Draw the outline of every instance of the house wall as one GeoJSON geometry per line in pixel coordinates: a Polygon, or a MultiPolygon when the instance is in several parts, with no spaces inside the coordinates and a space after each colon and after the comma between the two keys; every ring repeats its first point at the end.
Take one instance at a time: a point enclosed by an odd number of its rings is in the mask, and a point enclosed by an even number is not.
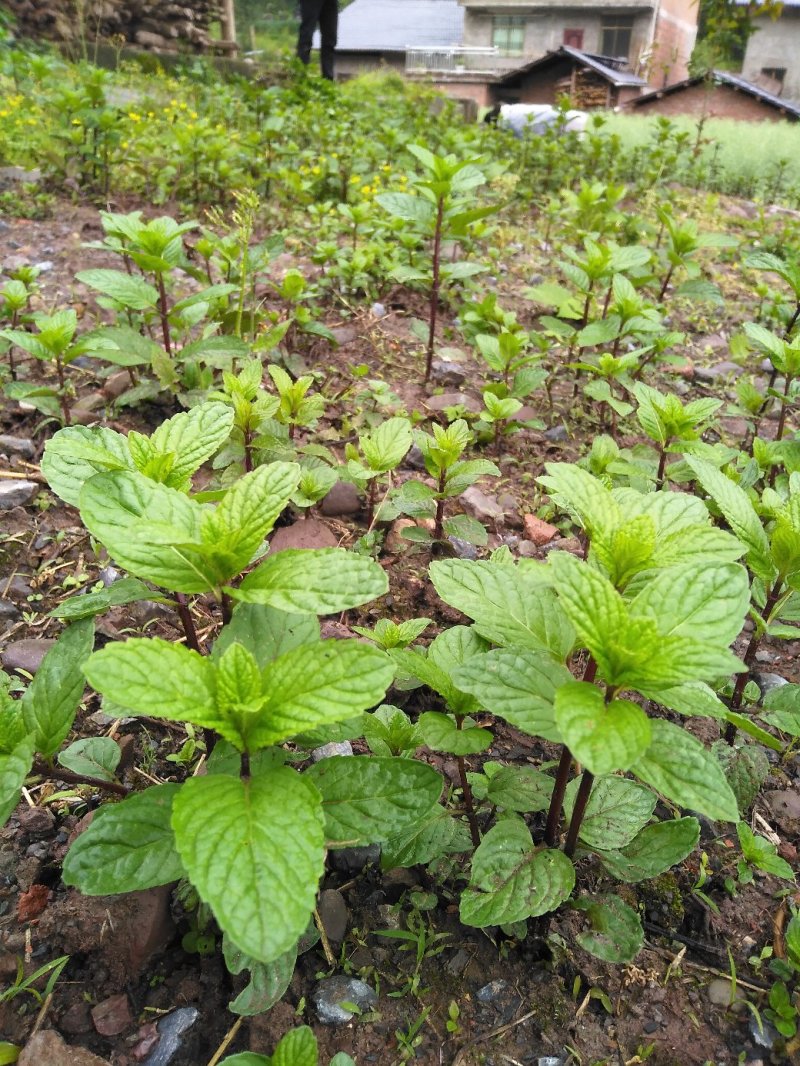
{"type": "Polygon", "coordinates": [[[774,108],[745,93],[724,85],[712,87],[697,84],[631,108],[633,113],[644,114],[658,114],[667,116],[688,115],[700,117],[705,113],[710,117],[728,118],[756,122],[785,120],[785,116],[774,108]]]}
{"type": "Polygon", "coordinates": [[[748,42],[743,65],[742,76],[747,80],[757,82],[763,68],[786,68],[786,74],[780,95],[794,103],[800,103],[800,9],[784,7],[783,12],[776,21],[764,17],[756,19],[754,23],[758,28],[748,42]]]}
{"type": "Polygon", "coordinates": [[[513,16],[518,12],[520,17],[526,17],[526,25],[523,56],[499,57],[495,60],[497,69],[513,69],[560,47],[564,42],[564,30],[569,29],[583,29],[583,50],[590,53],[600,52],[604,13],[621,13],[635,15],[630,57],[634,64],[649,44],[652,21],[652,12],[648,4],[637,11],[626,5],[616,6],[595,4],[590,8],[556,6],[547,10],[531,11],[530,5],[524,5],[511,0],[503,0],[502,6],[474,8],[465,0],[464,46],[492,47],[493,15],[513,16]]]}
{"type": "Polygon", "coordinates": [[[661,0],[656,16],[651,55],[647,68],[650,83],[655,86],[665,86],[685,79],[689,74],[688,65],[695,43],[697,32],[698,0],[661,0]]]}

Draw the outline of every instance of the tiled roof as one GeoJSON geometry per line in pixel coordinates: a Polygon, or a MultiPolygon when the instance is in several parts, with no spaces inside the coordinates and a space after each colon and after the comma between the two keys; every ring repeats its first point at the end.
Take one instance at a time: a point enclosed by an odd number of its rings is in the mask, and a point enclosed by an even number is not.
{"type": "MultiPolygon", "coordinates": [[[[708,76],[710,80],[730,86],[782,111],[796,119],[800,119],[800,106],[774,94],[730,72],[714,70],[708,76]]],[[[704,76],[696,76],[680,82],[675,83],[657,91],[648,93],[631,101],[631,106],[637,107],[644,103],[698,84],[704,80],[704,76]]]]}
{"type": "Polygon", "coordinates": [[[341,51],[372,52],[404,51],[408,48],[445,48],[461,46],[463,37],[464,10],[456,0],[355,0],[339,13],[337,50],[341,51]]]}
{"type": "Polygon", "coordinates": [[[624,86],[643,87],[647,84],[645,80],[629,71],[617,69],[620,61],[611,57],[599,56],[584,52],[570,46],[565,45],[521,67],[507,72],[498,80],[498,85],[513,81],[532,70],[566,57],[574,60],[582,65],[590,68],[616,87],[624,86]]]}

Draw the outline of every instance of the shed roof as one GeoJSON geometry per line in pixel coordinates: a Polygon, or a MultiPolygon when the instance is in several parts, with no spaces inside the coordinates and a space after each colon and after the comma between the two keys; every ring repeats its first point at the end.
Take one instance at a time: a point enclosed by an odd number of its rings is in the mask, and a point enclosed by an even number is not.
{"type": "Polygon", "coordinates": [[[461,46],[463,38],[464,10],[456,0],[354,0],[339,15],[337,50],[342,51],[369,52],[403,52],[410,48],[448,48],[461,46]]]}
{"type": "Polygon", "coordinates": [[[746,80],[740,76],[726,71],[713,70],[707,75],[698,75],[635,98],[630,102],[630,106],[637,107],[645,103],[699,84],[706,80],[720,84],[727,85],[737,91],[743,92],[785,113],[795,119],[800,119],[800,106],[774,94],[746,80]]]}
{"type": "Polygon", "coordinates": [[[569,59],[591,69],[616,87],[628,86],[643,87],[647,84],[645,80],[637,75],[621,68],[621,60],[616,58],[596,55],[584,52],[571,46],[564,45],[521,67],[508,72],[498,79],[498,85],[514,82],[521,76],[531,71],[552,65],[564,59],[569,59]]]}

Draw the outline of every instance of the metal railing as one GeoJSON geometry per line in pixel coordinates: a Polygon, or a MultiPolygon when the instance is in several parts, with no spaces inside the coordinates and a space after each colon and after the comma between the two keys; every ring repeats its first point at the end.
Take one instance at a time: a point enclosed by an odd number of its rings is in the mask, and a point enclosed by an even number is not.
{"type": "Polygon", "coordinates": [[[496,47],[466,47],[430,48],[408,47],[406,51],[405,71],[411,73],[429,72],[434,73],[452,73],[485,72],[496,69],[496,60],[500,53],[496,47]]]}

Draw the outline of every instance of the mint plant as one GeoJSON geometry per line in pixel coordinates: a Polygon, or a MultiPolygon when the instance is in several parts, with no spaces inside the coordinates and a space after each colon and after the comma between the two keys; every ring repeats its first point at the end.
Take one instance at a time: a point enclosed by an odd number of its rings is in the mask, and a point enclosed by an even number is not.
{"type": "Polygon", "coordinates": [[[371,526],[375,512],[379,481],[398,467],[407,453],[413,441],[412,427],[408,419],[400,416],[385,420],[367,434],[359,435],[358,446],[348,443],[345,448],[346,470],[349,477],[361,488],[367,487],[367,522],[371,526]]]}
{"type": "Polygon", "coordinates": [[[652,387],[639,382],[632,389],[638,404],[636,416],[643,430],[658,447],[658,467],[655,478],[657,490],[664,485],[665,466],[668,452],[673,445],[683,451],[681,445],[699,438],[722,405],[721,401],[710,398],[702,398],[685,404],[674,394],[662,394],[652,387]]]}
{"type": "MultiPolygon", "coordinates": [[[[291,1030],[281,1038],[272,1056],[266,1056],[249,1052],[244,1052],[227,1057],[221,1061],[220,1066],[319,1066],[318,1047],[317,1041],[312,1030],[305,1025],[291,1030]]],[[[338,1052],[329,1062],[329,1066],[356,1066],[354,1060],[344,1052],[338,1052]]]]}

